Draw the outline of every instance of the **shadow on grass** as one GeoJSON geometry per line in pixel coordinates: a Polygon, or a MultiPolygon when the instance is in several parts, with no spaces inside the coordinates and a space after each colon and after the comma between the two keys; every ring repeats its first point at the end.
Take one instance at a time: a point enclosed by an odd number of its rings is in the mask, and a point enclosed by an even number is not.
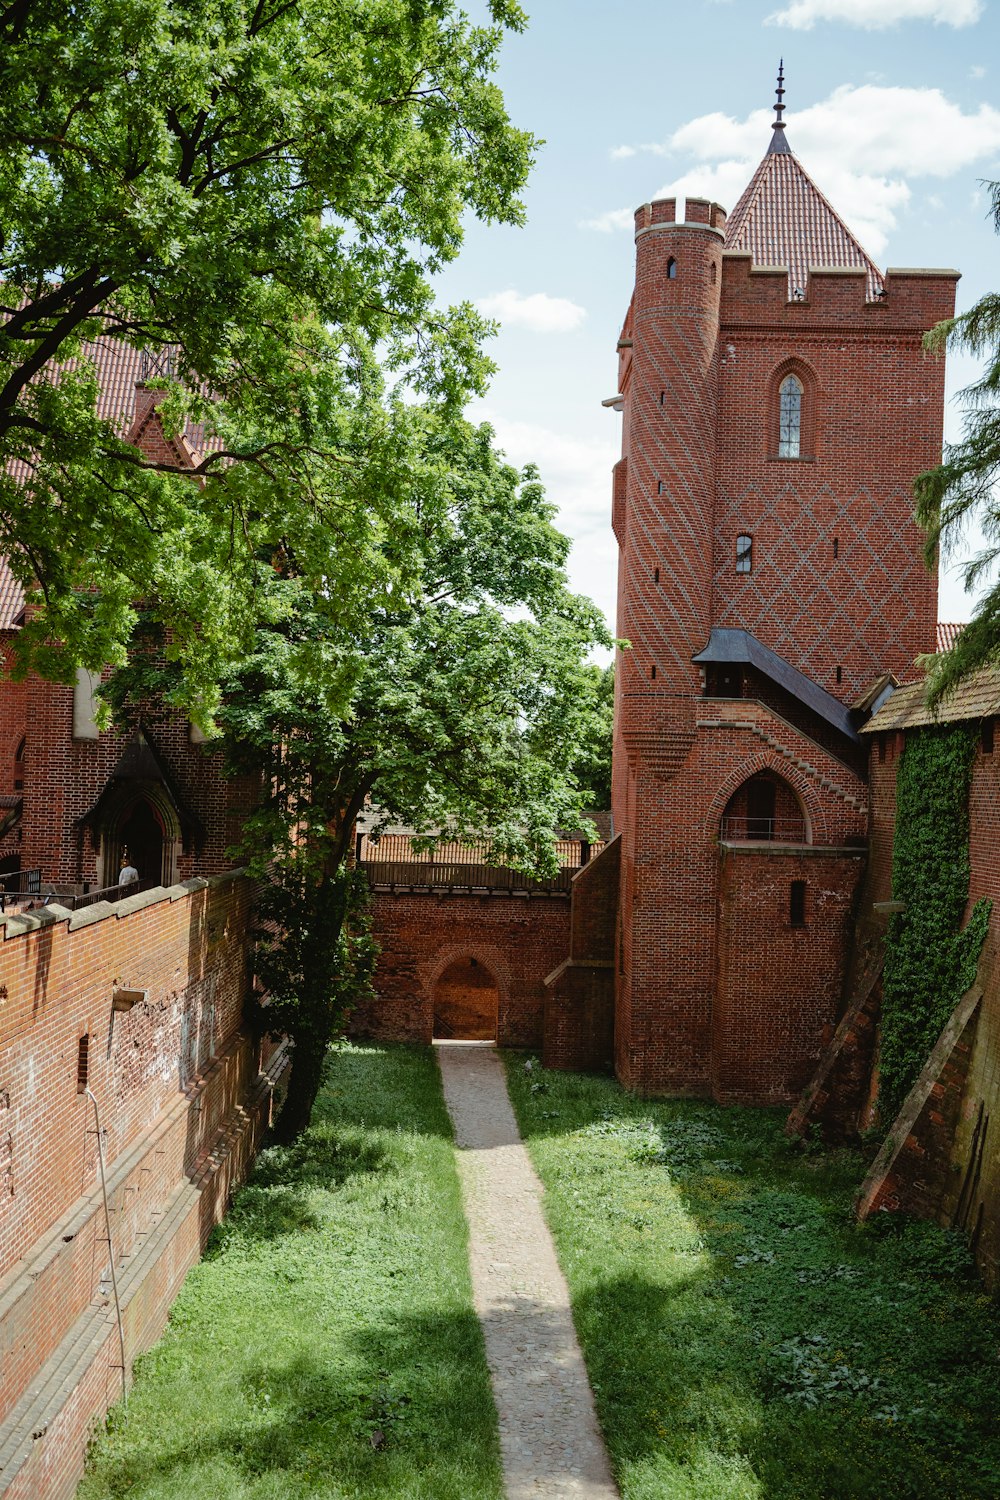
{"type": "Polygon", "coordinates": [[[102,1455],[95,1474],[108,1495],[154,1493],[189,1493],[209,1475],[239,1486],[239,1494],[276,1496],[349,1495],[359,1500],[417,1496],[429,1500],[500,1500],[502,1492],[495,1420],[478,1321],[470,1310],[446,1316],[402,1316],[355,1331],[340,1348],[283,1361],[277,1337],[273,1361],[248,1363],[239,1375],[244,1407],[239,1416],[220,1425],[208,1418],[199,1434],[174,1443],[148,1428],[142,1445],[123,1453],[102,1455]]]}

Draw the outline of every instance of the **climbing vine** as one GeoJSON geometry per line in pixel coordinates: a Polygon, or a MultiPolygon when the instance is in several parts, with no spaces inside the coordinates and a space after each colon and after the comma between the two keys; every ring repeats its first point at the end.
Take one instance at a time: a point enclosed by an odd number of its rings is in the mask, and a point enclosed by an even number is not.
{"type": "Polygon", "coordinates": [[[926,728],[909,737],[898,770],[893,872],[893,899],[905,902],[905,911],[892,915],[887,936],[882,1027],[881,1084],[883,1106],[893,1113],[898,1109],[959,999],[973,983],[992,905],[986,897],[977,902],[964,929],[960,926],[969,895],[968,793],[976,735],[967,725],[926,728]]]}

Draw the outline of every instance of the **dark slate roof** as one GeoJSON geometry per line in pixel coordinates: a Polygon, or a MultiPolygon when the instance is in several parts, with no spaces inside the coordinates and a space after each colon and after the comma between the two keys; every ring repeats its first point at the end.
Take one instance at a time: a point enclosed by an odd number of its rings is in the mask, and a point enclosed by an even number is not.
{"type": "Polygon", "coordinates": [[[795,288],[807,292],[809,268],[843,269],[856,268],[867,272],[867,296],[873,301],[884,285],[883,274],[801,165],[788,146],[783,128],[774,132],[771,145],[727,222],[725,245],[727,250],[749,252],[755,265],[788,267],[790,297],[795,288]]]}
{"type": "Polygon", "coordinates": [[[748,631],[735,628],[715,628],[711,632],[707,647],[691,659],[697,664],[750,664],[853,742],[859,739],[849,708],[772,650],[761,643],[748,631]]]}

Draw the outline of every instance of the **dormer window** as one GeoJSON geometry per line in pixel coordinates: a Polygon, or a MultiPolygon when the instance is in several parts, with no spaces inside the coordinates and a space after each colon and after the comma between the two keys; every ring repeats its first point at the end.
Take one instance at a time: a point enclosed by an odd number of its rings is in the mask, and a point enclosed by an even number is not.
{"type": "Polygon", "coordinates": [[[781,383],[779,390],[779,433],[778,458],[799,458],[801,446],[802,408],[803,385],[795,374],[789,374],[781,383]]]}

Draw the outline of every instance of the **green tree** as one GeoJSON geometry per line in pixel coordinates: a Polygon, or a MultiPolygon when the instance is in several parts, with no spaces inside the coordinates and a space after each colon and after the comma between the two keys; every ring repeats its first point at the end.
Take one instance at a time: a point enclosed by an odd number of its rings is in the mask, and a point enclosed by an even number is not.
{"type": "MultiPolygon", "coordinates": [[[[947,347],[965,350],[986,362],[982,376],[966,390],[965,434],[960,442],[946,447],[942,464],[918,477],[914,484],[917,519],[927,532],[926,555],[928,567],[936,567],[939,549],[947,556],[964,540],[970,522],[978,523],[986,544],[963,569],[967,589],[991,578],[1000,557],[1000,294],[990,292],[959,317],[938,324],[925,338],[926,348],[939,354],[947,347]]],[[[937,701],[973,670],[1000,663],[1000,576],[982,595],[971,621],[963,629],[954,648],[936,661],[930,684],[931,698],[937,701]]],[[[1000,233],[1000,182],[990,184],[992,215],[1000,233]]]]}
{"type": "MultiPolygon", "coordinates": [[[[257,568],[259,619],[252,648],[228,672],[218,721],[231,770],[258,776],[265,795],[246,827],[244,857],[260,885],[260,971],[270,998],[263,1014],[268,1029],[294,1040],[292,1072],[279,1132],[287,1140],[307,1125],[329,1040],[371,971],[371,948],[358,914],[359,888],[349,868],[356,820],[369,797],[385,816],[431,835],[445,827],[459,836],[487,838],[495,855],[534,872],[555,870],[554,830],[578,824],[594,790],[573,772],[594,718],[595,670],[585,659],[593,643],[609,644],[595,605],[568,592],[564,568],[569,543],[552,525],[552,511],[532,470],[520,475],[496,455],[489,427],[476,428],[442,407],[389,401],[385,412],[392,454],[391,521],[367,535],[366,564],[374,581],[361,606],[344,612],[338,595],[317,586],[289,545],[257,568]]],[[[157,622],[151,618],[147,651],[137,649],[110,689],[120,718],[153,694],[170,699],[181,670],[159,652],[157,622]]]]}
{"type": "Polygon", "coordinates": [[[585,671],[581,685],[581,721],[579,731],[579,751],[573,764],[573,773],[580,787],[584,806],[593,811],[610,809],[611,803],[611,787],[615,669],[613,663],[603,668],[593,663],[585,671]]]}
{"type": "Polygon", "coordinates": [[[400,386],[453,406],[481,387],[489,368],[478,347],[485,327],[468,305],[438,312],[430,278],[460,247],[463,212],[515,223],[533,142],[511,127],[491,76],[503,31],[524,24],[515,0],[490,0],[491,26],[474,27],[450,0],[78,0],[5,0],[0,18],[0,544],[41,611],[20,636],[22,660],[55,677],[123,658],[140,595],[157,615],[186,670],[186,693],[211,708],[217,669],[249,640],[255,619],[256,561],[262,550],[287,539],[307,570],[347,596],[355,585],[356,509],[373,504],[384,485],[370,480],[385,458],[380,363],[400,386]],[[164,414],[176,429],[190,418],[213,428],[196,483],[144,458],[98,415],[91,347],[97,337],[169,356],[164,414]]]}

